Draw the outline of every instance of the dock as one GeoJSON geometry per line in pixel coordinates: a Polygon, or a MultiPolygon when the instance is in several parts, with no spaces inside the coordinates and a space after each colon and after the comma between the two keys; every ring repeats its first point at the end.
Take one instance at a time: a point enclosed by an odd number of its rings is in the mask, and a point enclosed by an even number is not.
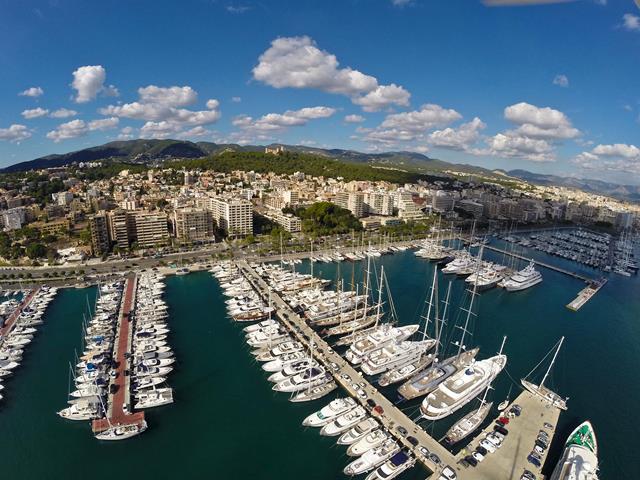
{"type": "Polygon", "coordinates": [[[572,301],[565,306],[572,311],[577,311],[585,304],[607,283],[607,279],[604,278],[598,281],[592,282],[589,285],[579,292],[577,297],[572,301]]]}
{"type": "Polygon", "coordinates": [[[2,328],[0,328],[0,338],[4,338],[8,333],[10,333],[23,309],[27,307],[31,302],[35,298],[39,291],[39,289],[34,289],[36,290],[31,290],[29,294],[23,299],[21,303],[9,316],[6,320],[2,328]]]}
{"type": "MultiPolygon", "coordinates": [[[[503,413],[507,412],[511,406],[516,404],[521,406],[522,412],[520,416],[511,418],[507,426],[509,433],[505,438],[500,448],[494,453],[490,453],[475,467],[470,466],[466,470],[474,480],[519,480],[525,469],[534,473],[538,479],[542,479],[541,467],[537,467],[528,461],[527,457],[533,449],[535,440],[540,430],[546,431],[549,436],[549,446],[553,439],[561,410],[541,398],[527,391],[523,391],[509,406],[503,413]],[[552,428],[545,428],[545,423],[550,424],[552,428]]],[[[460,451],[456,457],[457,462],[461,460],[475,449],[488,432],[493,431],[493,426],[497,424],[493,422],[473,439],[466,448],[460,451]]],[[[541,456],[541,465],[544,465],[549,448],[547,448],[541,456]]]]}
{"type": "Polygon", "coordinates": [[[106,418],[97,419],[92,422],[92,429],[95,434],[106,430],[112,426],[117,426],[137,424],[144,420],[144,412],[132,413],[130,390],[130,357],[132,342],[133,330],[129,316],[134,307],[135,295],[137,280],[135,275],[127,277],[123,295],[123,298],[118,316],[117,332],[114,344],[114,359],[117,363],[115,378],[111,378],[109,389],[107,414],[106,418]],[[111,393],[111,384],[116,386],[115,392],[111,393]]]}
{"type": "Polygon", "coordinates": [[[590,282],[594,280],[593,279],[579,273],[568,270],[543,262],[511,252],[489,245],[485,245],[484,248],[503,254],[511,256],[528,262],[531,261],[536,265],[555,271],[586,282],[590,282]]]}

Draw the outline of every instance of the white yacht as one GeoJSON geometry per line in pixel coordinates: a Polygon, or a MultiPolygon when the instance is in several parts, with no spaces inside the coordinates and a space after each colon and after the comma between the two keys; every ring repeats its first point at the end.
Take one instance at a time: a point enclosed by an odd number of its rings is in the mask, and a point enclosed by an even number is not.
{"type": "Polygon", "coordinates": [[[389,344],[405,340],[415,333],[418,329],[420,325],[410,325],[399,327],[394,327],[388,324],[384,324],[375,328],[365,337],[352,344],[345,354],[345,358],[354,365],[360,364],[364,358],[376,350],[384,347],[389,344]]]}
{"type": "Polygon", "coordinates": [[[336,444],[343,445],[351,445],[365,436],[373,430],[380,426],[378,421],[371,417],[368,417],[362,420],[353,427],[341,435],[336,444]]]}
{"type": "Polygon", "coordinates": [[[368,375],[374,375],[383,373],[400,365],[413,362],[435,345],[436,341],[432,339],[412,342],[408,340],[400,343],[389,345],[379,350],[375,351],[362,362],[362,371],[368,375]]]}
{"type": "Polygon", "coordinates": [[[565,444],[565,449],[563,454],[548,480],[598,480],[598,447],[597,442],[593,428],[589,421],[585,421],[574,430],[569,436],[565,444]]]}
{"type": "Polygon", "coordinates": [[[335,436],[341,434],[355,425],[361,420],[365,418],[367,414],[363,406],[359,406],[337,417],[336,419],[322,427],[320,434],[324,436],[335,436]]]}
{"type": "Polygon", "coordinates": [[[382,465],[368,475],[364,480],[390,480],[398,476],[405,471],[414,466],[416,462],[416,458],[403,451],[397,453],[388,460],[382,465]]]}
{"type": "Polygon", "coordinates": [[[137,409],[142,409],[155,407],[173,403],[173,397],[171,388],[166,387],[162,388],[154,389],[138,393],[135,396],[137,401],[133,407],[137,409]]]}
{"type": "Polygon", "coordinates": [[[365,473],[380,465],[400,451],[400,448],[394,440],[388,439],[378,446],[365,452],[361,457],[355,460],[346,466],[343,471],[347,475],[353,476],[365,473]]]}
{"type": "Polygon", "coordinates": [[[355,457],[363,454],[367,451],[377,447],[384,443],[384,442],[390,438],[389,434],[385,430],[379,429],[371,432],[350,446],[347,450],[347,455],[355,457]]]}
{"type": "Polygon", "coordinates": [[[498,284],[508,291],[519,291],[524,290],[542,282],[543,279],[541,273],[536,270],[534,262],[532,260],[529,265],[522,270],[517,272],[510,277],[502,281],[498,284]]]}
{"type": "Polygon", "coordinates": [[[309,426],[320,427],[332,421],[337,417],[356,407],[356,401],[350,397],[338,398],[332,401],[327,405],[318,411],[306,417],[302,424],[305,426],[309,426]]]}
{"type": "Polygon", "coordinates": [[[121,440],[133,437],[143,432],[147,429],[146,421],[142,420],[141,423],[128,425],[113,426],[102,432],[94,434],[97,439],[110,441],[115,440],[121,440]]]}
{"type": "Polygon", "coordinates": [[[298,374],[284,380],[276,384],[271,388],[275,391],[286,392],[296,392],[325,383],[330,375],[324,371],[323,367],[315,367],[306,370],[298,374]]]}
{"type": "Polygon", "coordinates": [[[506,364],[507,359],[506,355],[500,354],[490,358],[475,362],[469,366],[460,370],[440,384],[437,389],[428,395],[423,401],[420,408],[423,417],[429,420],[437,420],[448,416],[464,406],[489,385],[502,370],[506,364]]]}
{"type": "Polygon", "coordinates": [[[262,367],[264,371],[269,372],[276,372],[280,371],[289,365],[296,362],[308,357],[307,353],[303,351],[297,351],[281,355],[276,358],[265,363],[262,367]]]}

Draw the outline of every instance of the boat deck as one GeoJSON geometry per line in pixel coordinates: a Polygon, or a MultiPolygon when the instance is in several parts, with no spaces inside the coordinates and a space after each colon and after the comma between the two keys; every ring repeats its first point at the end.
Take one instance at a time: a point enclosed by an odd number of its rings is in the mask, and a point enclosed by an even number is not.
{"type": "Polygon", "coordinates": [[[127,278],[121,307],[118,318],[118,329],[115,344],[114,358],[118,363],[117,376],[111,379],[110,385],[117,385],[117,391],[113,394],[109,393],[107,418],[98,419],[93,421],[92,426],[94,433],[98,433],[107,429],[111,426],[136,424],[144,421],[144,412],[129,413],[132,411],[130,400],[130,375],[128,375],[129,365],[128,355],[131,350],[133,330],[128,316],[134,307],[135,292],[137,281],[135,275],[127,278]]]}
{"type": "MultiPolygon", "coordinates": [[[[464,468],[456,464],[467,476],[462,477],[459,473],[457,478],[469,478],[475,480],[519,480],[525,469],[534,473],[538,479],[542,478],[541,469],[528,462],[527,457],[532,450],[539,431],[544,429],[549,435],[549,445],[552,441],[561,410],[527,391],[523,391],[509,406],[504,413],[513,405],[518,403],[522,408],[521,416],[512,418],[506,427],[509,433],[498,450],[494,453],[489,453],[482,462],[475,467],[464,468]],[[550,429],[544,428],[545,422],[550,424],[554,427],[550,429]]],[[[473,439],[466,448],[461,450],[456,457],[457,462],[473,451],[486,434],[492,431],[496,423],[493,422],[473,439]]],[[[547,449],[541,457],[543,466],[549,449],[547,449]]]]}
{"type": "Polygon", "coordinates": [[[0,330],[0,337],[4,338],[13,328],[17,320],[23,309],[27,307],[35,297],[39,291],[39,289],[35,289],[30,292],[22,301],[22,302],[11,314],[6,320],[3,327],[0,330]]]}

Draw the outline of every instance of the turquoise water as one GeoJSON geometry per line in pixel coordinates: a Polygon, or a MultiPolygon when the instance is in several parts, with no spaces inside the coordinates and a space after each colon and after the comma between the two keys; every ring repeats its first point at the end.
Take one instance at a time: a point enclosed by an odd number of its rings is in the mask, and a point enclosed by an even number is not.
{"type": "MultiPolygon", "coordinates": [[[[65,406],[68,384],[68,365],[80,343],[81,316],[95,297],[95,289],[61,291],[47,311],[46,319],[14,377],[5,381],[4,399],[0,405],[0,442],[4,478],[34,479],[79,477],[110,478],[115,471],[141,479],[154,478],[325,479],[344,478],[341,471],[348,461],[343,448],[299,424],[303,418],[329,400],[293,405],[286,395],[273,393],[264,373],[249,354],[240,327],[227,319],[218,285],[207,272],[167,279],[166,299],[170,307],[171,341],[179,361],[169,380],[174,389],[175,404],[147,412],[149,430],[139,437],[124,442],[100,443],[92,437],[88,422],[67,422],[54,413],[65,406]]],[[[608,285],[577,314],[564,307],[582,287],[581,282],[544,269],[544,283],[528,291],[512,294],[495,289],[481,295],[472,344],[481,346],[480,358],[491,356],[499,349],[503,334],[508,336],[505,351],[509,357],[507,368],[496,381],[493,394],[497,403],[505,397],[511,381],[527,374],[562,334],[567,337],[550,385],[569,398],[569,411],[562,414],[558,437],[563,437],[577,424],[588,417],[594,424],[599,441],[602,477],[606,479],[633,478],[640,465],[630,442],[640,427],[635,408],[640,395],[635,373],[640,366],[639,279],[612,276],[608,285]]],[[[384,266],[401,323],[413,323],[421,312],[433,265],[408,253],[378,258],[384,266]]],[[[350,282],[352,263],[345,262],[339,267],[335,264],[316,264],[316,273],[335,280],[338,268],[346,283],[350,282]]],[[[456,318],[458,301],[463,292],[463,281],[453,280],[452,320],[456,318]]],[[[424,425],[438,437],[453,422],[424,425]]],[[[552,459],[559,456],[563,439],[558,438],[552,447],[552,459]]],[[[425,473],[415,468],[402,479],[424,478],[425,473]]],[[[416,411],[418,402],[399,405],[410,415],[416,411]]],[[[359,278],[361,266],[356,264],[355,278],[359,278]]],[[[443,293],[447,277],[440,284],[443,293]]]]}

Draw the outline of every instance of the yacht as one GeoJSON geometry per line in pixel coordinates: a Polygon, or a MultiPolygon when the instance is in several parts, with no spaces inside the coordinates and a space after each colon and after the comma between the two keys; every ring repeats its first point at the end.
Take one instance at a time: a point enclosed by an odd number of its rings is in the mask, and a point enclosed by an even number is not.
{"type": "Polygon", "coordinates": [[[137,409],[142,409],[155,407],[173,403],[172,389],[167,387],[163,388],[160,388],[138,393],[135,396],[137,401],[133,407],[137,409]]]}
{"type": "Polygon", "coordinates": [[[390,437],[388,433],[382,429],[378,429],[371,432],[347,448],[347,455],[352,456],[360,456],[367,451],[379,446],[389,439],[390,437]]]}
{"type": "Polygon", "coordinates": [[[296,392],[325,383],[330,376],[322,367],[315,367],[306,370],[298,374],[284,380],[276,384],[271,388],[275,391],[286,392],[296,392]]]}
{"type": "Polygon", "coordinates": [[[416,458],[409,455],[408,452],[402,451],[397,453],[382,465],[368,475],[364,480],[390,480],[397,477],[405,471],[414,466],[416,462],[416,458]]]}
{"type": "Polygon", "coordinates": [[[327,377],[326,383],[317,385],[317,386],[300,391],[293,395],[290,399],[291,402],[303,402],[315,400],[320,398],[338,388],[336,382],[327,377]]]}
{"type": "Polygon", "coordinates": [[[323,426],[320,432],[321,435],[326,436],[336,436],[346,431],[357,424],[361,420],[365,418],[367,414],[363,406],[357,406],[357,407],[344,413],[331,422],[323,426]]]}
{"type": "Polygon", "coordinates": [[[264,371],[269,372],[276,372],[280,371],[289,365],[296,362],[308,357],[307,353],[303,351],[295,351],[295,352],[284,354],[279,356],[273,360],[267,361],[262,367],[264,371]]]}
{"type": "Polygon", "coordinates": [[[500,373],[506,364],[507,358],[503,353],[490,358],[475,362],[469,366],[460,370],[440,384],[437,388],[424,399],[420,408],[423,417],[429,420],[437,420],[448,416],[463,407],[491,383],[496,376],[500,373]]]}
{"type": "Polygon", "coordinates": [[[105,440],[109,441],[116,440],[121,440],[133,437],[143,432],[147,429],[147,422],[143,420],[137,424],[113,426],[102,432],[95,434],[95,437],[100,440],[105,440]]]}
{"type": "Polygon", "coordinates": [[[301,360],[292,363],[286,366],[280,371],[274,373],[268,377],[268,381],[275,383],[279,383],[285,381],[285,380],[303,372],[312,368],[320,367],[317,362],[307,357],[301,360]]]}
{"type": "Polygon", "coordinates": [[[440,383],[448,378],[459,370],[465,368],[472,363],[479,350],[478,347],[468,351],[462,352],[458,355],[449,358],[441,362],[436,363],[411,378],[398,389],[399,394],[404,398],[408,400],[431,393],[440,383]]]}
{"type": "Polygon", "coordinates": [[[82,401],[73,404],[70,406],[59,411],[58,415],[63,418],[70,420],[74,420],[78,421],[95,419],[100,417],[98,406],[98,403],[91,401],[82,401]]]}
{"type": "Polygon", "coordinates": [[[346,466],[343,471],[347,475],[353,476],[365,473],[380,465],[400,451],[400,448],[396,442],[392,439],[388,439],[378,446],[365,452],[361,457],[355,460],[346,466]]]}
{"type": "Polygon", "coordinates": [[[406,341],[400,343],[389,345],[372,353],[362,363],[362,371],[368,375],[374,375],[382,373],[394,368],[399,365],[409,363],[417,359],[434,346],[436,341],[432,339],[414,342],[406,341]]]}
{"type": "Polygon", "coordinates": [[[351,364],[356,365],[360,364],[364,358],[376,350],[380,349],[389,344],[399,342],[405,340],[415,333],[418,329],[420,325],[409,325],[401,327],[394,327],[388,324],[384,324],[375,328],[365,337],[354,342],[346,352],[345,357],[351,364]]]}
{"type": "Polygon", "coordinates": [[[406,380],[416,375],[431,365],[433,361],[434,356],[432,353],[427,355],[423,355],[415,361],[397,367],[386,372],[378,378],[378,384],[383,387],[406,380]]]}
{"type": "Polygon", "coordinates": [[[359,440],[378,427],[379,423],[373,417],[368,417],[363,420],[347,431],[341,435],[336,444],[343,445],[350,445],[354,443],[359,440]]]}
{"type": "Polygon", "coordinates": [[[356,401],[350,397],[338,398],[332,401],[327,405],[318,411],[306,417],[302,424],[305,426],[310,426],[319,427],[331,422],[337,417],[356,407],[356,401]]]}
{"type": "Polygon", "coordinates": [[[483,403],[478,409],[474,409],[459,420],[447,431],[444,441],[451,446],[465,438],[478,428],[485,419],[490,411],[493,404],[492,402],[488,403],[483,403]]]}
{"type": "Polygon", "coordinates": [[[560,460],[549,478],[551,480],[598,480],[598,449],[596,437],[592,426],[589,421],[585,421],[574,430],[569,436],[565,444],[565,450],[560,460]]]}
{"type": "Polygon", "coordinates": [[[498,284],[508,291],[519,291],[524,290],[542,282],[543,279],[541,274],[535,269],[535,265],[532,260],[529,265],[522,270],[517,272],[510,277],[502,281],[498,284]]]}

